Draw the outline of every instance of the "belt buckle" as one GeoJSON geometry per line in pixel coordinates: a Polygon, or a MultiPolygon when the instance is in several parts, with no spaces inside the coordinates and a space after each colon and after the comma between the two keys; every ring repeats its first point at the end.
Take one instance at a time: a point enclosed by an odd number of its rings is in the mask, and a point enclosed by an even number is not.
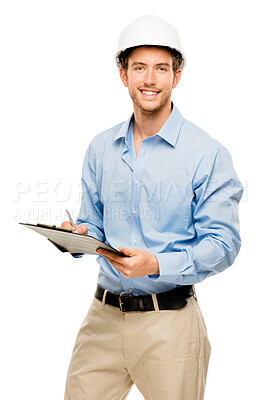
{"type": "Polygon", "coordinates": [[[121,294],[123,295],[119,295],[119,301],[120,311],[123,312],[131,312],[129,311],[124,311],[123,309],[123,305],[122,298],[127,297],[133,297],[132,294],[121,294]]]}

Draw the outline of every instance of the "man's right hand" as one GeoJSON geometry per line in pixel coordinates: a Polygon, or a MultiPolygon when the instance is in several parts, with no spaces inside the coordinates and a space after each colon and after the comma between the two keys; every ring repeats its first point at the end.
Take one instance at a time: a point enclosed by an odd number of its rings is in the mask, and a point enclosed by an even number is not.
{"type": "MultiPolygon", "coordinates": [[[[77,233],[83,234],[87,235],[88,234],[88,230],[86,226],[84,225],[76,225],[77,231],[77,233]]],[[[74,230],[74,228],[70,222],[71,221],[65,221],[60,225],[63,227],[74,230]]]]}

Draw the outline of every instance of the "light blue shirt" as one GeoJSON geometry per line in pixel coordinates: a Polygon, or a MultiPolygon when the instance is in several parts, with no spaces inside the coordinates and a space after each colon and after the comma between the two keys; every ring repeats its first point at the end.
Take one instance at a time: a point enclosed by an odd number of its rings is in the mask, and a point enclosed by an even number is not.
{"type": "Polygon", "coordinates": [[[126,121],[96,136],[88,147],[83,165],[82,184],[83,191],[80,211],[76,224],[86,224],[89,234],[117,249],[119,246],[143,249],[155,255],[158,261],[160,274],[127,279],[103,257],[98,255],[97,261],[100,265],[98,284],[109,291],[119,294],[132,292],[133,295],[156,293],[187,284],[194,284],[222,271],[232,264],[240,248],[241,242],[239,234],[238,204],[242,195],[242,186],[234,170],[230,154],[226,148],[194,124],[184,119],[176,107],[172,105],[172,112],[158,133],[143,140],[137,156],[135,152],[132,127],[133,115],[126,121]]]}

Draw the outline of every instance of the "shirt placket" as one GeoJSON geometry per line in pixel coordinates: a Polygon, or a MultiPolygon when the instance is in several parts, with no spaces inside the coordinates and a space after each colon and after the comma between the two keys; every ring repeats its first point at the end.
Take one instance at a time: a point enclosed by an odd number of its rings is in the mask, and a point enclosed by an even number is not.
{"type": "MultiPolygon", "coordinates": [[[[141,143],[137,158],[135,155],[133,140],[132,136],[130,146],[131,157],[136,157],[134,164],[133,162],[132,175],[132,193],[130,205],[131,225],[130,248],[141,248],[141,236],[140,215],[139,202],[144,170],[145,170],[146,164],[151,151],[154,140],[154,138],[152,137],[146,139],[141,143]]],[[[124,278],[122,282],[126,292],[127,293],[137,294],[134,279],[130,278],[124,278]]]]}

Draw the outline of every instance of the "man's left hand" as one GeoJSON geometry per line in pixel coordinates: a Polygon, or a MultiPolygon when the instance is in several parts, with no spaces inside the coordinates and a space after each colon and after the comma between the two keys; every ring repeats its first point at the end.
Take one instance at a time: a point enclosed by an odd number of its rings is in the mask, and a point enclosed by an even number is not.
{"type": "Polygon", "coordinates": [[[124,277],[129,278],[140,277],[155,274],[159,275],[159,268],[157,258],[152,254],[144,250],[139,249],[135,248],[128,249],[128,248],[119,247],[119,251],[123,253],[129,257],[122,257],[117,254],[107,250],[100,248],[96,249],[97,253],[101,255],[106,258],[108,262],[114,266],[117,270],[121,272],[124,277]]]}

